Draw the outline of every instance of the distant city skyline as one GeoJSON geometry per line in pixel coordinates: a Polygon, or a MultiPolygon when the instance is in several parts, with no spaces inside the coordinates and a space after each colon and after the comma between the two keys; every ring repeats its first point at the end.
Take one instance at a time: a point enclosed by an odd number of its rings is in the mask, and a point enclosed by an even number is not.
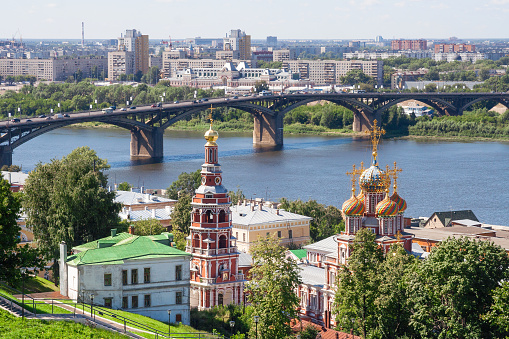
{"type": "Polygon", "coordinates": [[[0,30],[0,40],[21,35],[25,39],[81,39],[81,21],[85,22],[85,39],[115,39],[128,28],[135,28],[155,39],[181,38],[207,37],[211,38],[222,37],[232,29],[240,29],[251,35],[253,39],[263,39],[269,36],[276,36],[280,39],[373,39],[380,34],[385,39],[401,38],[410,39],[425,38],[446,39],[453,36],[463,39],[494,39],[509,38],[504,27],[504,22],[509,12],[509,0],[487,0],[482,2],[474,0],[388,0],[345,0],[341,1],[325,0],[314,2],[307,0],[253,0],[249,1],[211,0],[149,0],[145,2],[126,0],[122,2],[90,0],[86,2],[55,0],[41,1],[30,0],[9,3],[4,7],[5,13],[0,30]]]}

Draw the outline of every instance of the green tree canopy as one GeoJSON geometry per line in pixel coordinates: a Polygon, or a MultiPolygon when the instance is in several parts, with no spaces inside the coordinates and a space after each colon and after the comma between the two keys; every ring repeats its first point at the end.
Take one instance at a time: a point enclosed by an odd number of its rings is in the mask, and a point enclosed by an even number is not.
{"type": "Polygon", "coordinates": [[[341,83],[343,84],[354,85],[363,83],[364,84],[372,84],[373,82],[373,78],[365,74],[362,70],[358,69],[353,69],[355,70],[348,71],[345,76],[341,77],[341,83]]]}
{"type": "Polygon", "coordinates": [[[191,217],[191,213],[192,209],[191,204],[192,197],[188,194],[181,194],[177,202],[174,207],[172,214],[172,231],[174,235],[175,241],[177,248],[181,250],[185,250],[186,243],[185,239],[190,233],[191,217]]]}
{"type": "Polygon", "coordinates": [[[124,191],[131,191],[129,190],[133,187],[127,182],[122,182],[118,184],[117,189],[117,190],[124,191]]]}
{"type": "Polygon", "coordinates": [[[200,186],[201,180],[201,170],[197,170],[197,171],[189,173],[183,172],[178,176],[177,180],[172,183],[167,189],[167,197],[171,199],[177,200],[179,198],[179,194],[184,194],[192,196],[197,188],[200,186]]]}
{"type": "Polygon", "coordinates": [[[0,280],[12,284],[21,278],[20,267],[40,267],[41,265],[38,259],[38,251],[28,246],[17,246],[20,242],[20,229],[16,221],[21,212],[21,194],[10,192],[10,183],[6,180],[0,178],[0,272],[0,280]]]}
{"type": "MultiPolygon", "coordinates": [[[[43,164],[39,162],[26,181],[23,206],[27,214],[27,224],[33,228],[34,237],[37,239],[39,247],[47,260],[58,259],[59,243],[65,240],[69,249],[73,247],[108,235],[111,228],[115,227],[119,221],[118,213],[122,206],[114,202],[115,192],[107,192],[107,179],[103,170],[109,167],[106,160],[99,158],[94,151],[87,147],[80,147],[61,159],[54,159],[49,163],[43,164]]],[[[53,272],[56,277],[58,273],[54,266],[53,272]]]]}
{"type": "Polygon", "coordinates": [[[488,320],[481,316],[488,313],[493,303],[493,293],[503,279],[507,279],[507,271],[509,267],[509,259],[504,249],[488,241],[465,238],[449,238],[432,251],[429,257],[420,264],[409,283],[411,288],[410,297],[412,310],[411,323],[420,337],[427,338],[492,338],[492,331],[488,320]]]}
{"type": "Polygon", "coordinates": [[[155,235],[161,234],[162,232],[166,231],[166,227],[162,226],[160,221],[156,219],[150,218],[152,219],[146,219],[137,221],[133,223],[134,229],[135,234],[140,236],[155,235]]]}
{"type": "Polygon", "coordinates": [[[352,329],[358,334],[362,333],[364,339],[368,333],[374,332],[377,326],[377,314],[375,305],[375,301],[378,296],[378,287],[380,283],[379,270],[380,270],[383,257],[382,251],[375,242],[375,234],[369,229],[363,228],[356,233],[354,242],[351,247],[351,253],[348,260],[348,267],[343,266],[338,273],[337,280],[337,288],[335,296],[335,306],[336,320],[339,327],[347,330],[352,329]]]}
{"type": "Polygon", "coordinates": [[[290,320],[298,317],[297,308],[299,304],[299,297],[294,293],[300,282],[299,268],[294,260],[285,256],[286,248],[279,245],[279,240],[274,234],[273,236],[258,240],[251,251],[253,259],[253,267],[250,272],[251,278],[247,286],[248,298],[254,308],[254,313],[260,317],[260,321],[258,328],[261,339],[281,339],[286,338],[291,334],[290,320]]]}

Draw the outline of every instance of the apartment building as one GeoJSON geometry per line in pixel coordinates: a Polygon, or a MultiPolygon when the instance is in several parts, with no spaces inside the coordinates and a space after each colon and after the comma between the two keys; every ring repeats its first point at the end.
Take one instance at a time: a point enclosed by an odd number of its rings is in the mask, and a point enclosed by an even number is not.
{"type": "Polygon", "coordinates": [[[442,53],[461,52],[475,52],[475,45],[467,44],[437,44],[435,45],[434,46],[434,52],[437,53],[442,53]]]}
{"type": "Polygon", "coordinates": [[[117,51],[113,52],[108,52],[108,80],[117,80],[121,74],[135,74],[135,53],[128,51],[117,51]]]}
{"type": "Polygon", "coordinates": [[[394,50],[426,50],[427,48],[427,41],[423,39],[419,39],[417,40],[393,40],[391,43],[391,49],[394,50]]]}
{"type": "Polygon", "coordinates": [[[283,49],[279,50],[273,50],[273,61],[276,62],[285,62],[291,60],[295,60],[296,58],[296,53],[294,49],[283,49]]]}
{"type": "MultiPolygon", "coordinates": [[[[148,72],[149,66],[149,36],[141,34],[141,32],[134,29],[129,29],[118,38],[118,52],[131,52],[133,55],[133,69],[126,67],[126,71],[130,70],[130,73],[124,73],[127,74],[133,74],[140,71],[144,74],[148,72]]],[[[118,61],[121,56],[120,54],[113,54],[112,58],[117,61],[111,61],[114,63],[118,61]]],[[[115,52],[108,53],[108,58],[110,58],[110,53],[117,53],[115,52]]],[[[131,60],[127,60],[129,58],[126,55],[126,62],[131,60]]]]}
{"type": "Polygon", "coordinates": [[[300,74],[300,78],[308,80],[318,85],[335,84],[340,83],[340,78],[345,75],[350,71],[356,69],[362,70],[365,74],[374,78],[377,84],[381,84],[383,79],[383,61],[364,61],[356,60],[346,61],[324,60],[291,60],[287,62],[290,73],[296,73],[300,74]]]}
{"type": "Polygon", "coordinates": [[[231,31],[228,37],[224,39],[223,47],[224,51],[238,51],[239,55],[238,58],[242,60],[251,60],[251,35],[246,35],[244,31],[238,30],[231,30],[231,31]]]}
{"type": "Polygon", "coordinates": [[[83,77],[90,77],[95,65],[98,73],[103,71],[107,72],[108,62],[107,58],[70,58],[68,59],[0,59],[0,76],[4,77],[8,76],[27,75],[34,75],[38,80],[59,81],[63,81],[68,77],[73,75],[79,70],[83,73],[83,77]]]}

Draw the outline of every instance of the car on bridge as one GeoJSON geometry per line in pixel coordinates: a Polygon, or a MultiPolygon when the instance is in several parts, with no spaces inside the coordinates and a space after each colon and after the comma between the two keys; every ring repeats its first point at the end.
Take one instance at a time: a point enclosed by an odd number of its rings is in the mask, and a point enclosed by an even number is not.
{"type": "Polygon", "coordinates": [[[136,106],[131,106],[130,109],[134,110],[135,108],[136,110],[136,106]]]}
{"type": "Polygon", "coordinates": [[[25,122],[32,122],[32,120],[30,119],[26,119],[25,122]]]}
{"type": "Polygon", "coordinates": [[[38,118],[46,118],[46,115],[42,114],[43,115],[39,115],[38,118]]]}
{"type": "Polygon", "coordinates": [[[11,122],[15,123],[20,122],[20,119],[16,118],[12,118],[14,119],[11,119],[11,122]]]}
{"type": "Polygon", "coordinates": [[[174,104],[179,104],[179,101],[174,101],[174,104]]]}
{"type": "Polygon", "coordinates": [[[70,115],[66,113],[66,114],[63,115],[64,118],[69,118],[70,116],[70,115]]]}
{"type": "Polygon", "coordinates": [[[121,111],[126,111],[128,110],[124,107],[119,110],[121,111]]]}

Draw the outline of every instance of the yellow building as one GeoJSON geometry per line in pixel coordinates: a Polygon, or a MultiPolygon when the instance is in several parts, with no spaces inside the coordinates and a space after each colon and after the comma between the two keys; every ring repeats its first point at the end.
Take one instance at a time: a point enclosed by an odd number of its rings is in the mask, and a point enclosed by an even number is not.
{"type": "Polygon", "coordinates": [[[254,242],[269,235],[274,234],[281,239],[281,245],[288,246],[297,246],[306,244],[310,238],[310,233],[309,229],[312,218],[289,212],[284,210],[266,206],[262,202],[245,201],[237,205],[231,206],[232,224],[232,232],[237,240],[237,246],[239,251],[244,252],[249,252],[254,242]]]}

